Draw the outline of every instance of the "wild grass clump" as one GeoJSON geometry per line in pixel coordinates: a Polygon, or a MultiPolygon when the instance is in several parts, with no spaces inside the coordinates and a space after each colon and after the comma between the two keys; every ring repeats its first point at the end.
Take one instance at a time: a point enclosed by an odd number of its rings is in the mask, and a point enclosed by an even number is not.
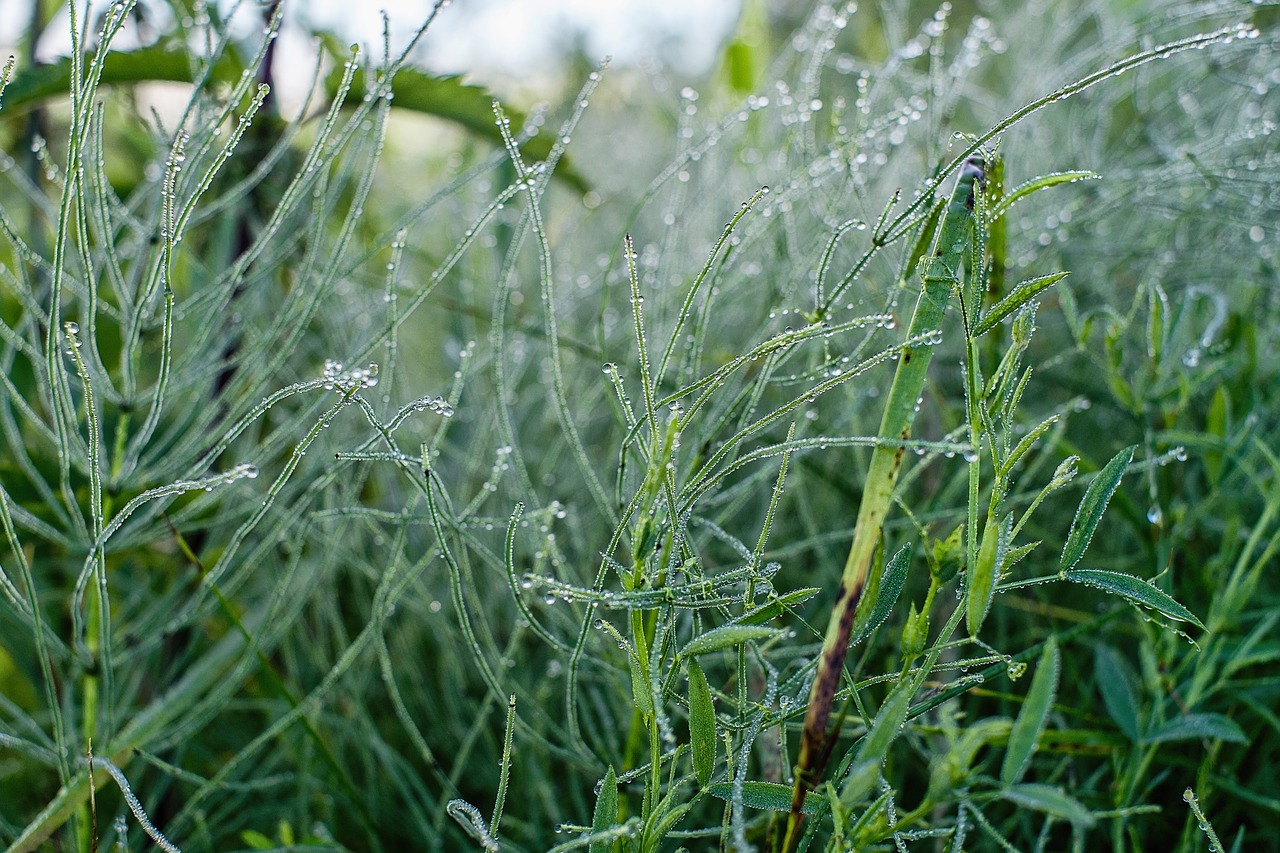
{"type": "Polygon", "coordinates": [[[280,105],[273,45],[289,11],[276,3],[246,41],[240,17],[174,3],[173,27],[137,51],[111,47],[139,11],[130,1],[99,11],[73,4],[71,56],[43,69],[18,64],[0,101],[1,519],[5,534],[0,615],[0,838],[12,848],[545,850],[1198,849],[1267,849],[1273,814],[1274,561],[1280,541],[1275,385],[1276,31],[1268,7],[1197,3],[1121,14],[1103,3],[985,12],[947,4],[925,13],[819,5],[778,37],[750,10],[711,81],[644,101],[645,122],[622,96],[636,72],[598,68],[561,107],[519,114],[472,86],[411,68],[412,42],[373,53],[320,38],[308,101],[280,105]],[[407,149],[399,114],[450,119],[475,135],[455,151],[407,149]],[[182,82],[190,100],[173,113],[143,107],[155,81],[182,82]]]}

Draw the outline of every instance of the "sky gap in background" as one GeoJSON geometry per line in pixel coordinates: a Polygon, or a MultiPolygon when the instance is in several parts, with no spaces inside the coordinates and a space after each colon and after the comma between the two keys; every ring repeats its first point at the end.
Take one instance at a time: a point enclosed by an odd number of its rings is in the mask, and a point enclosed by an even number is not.
{"type": "MultiPolygon", "coordinates": [[[[661,57],[681,74],[702,75],[716,62],[718,48],[735,25],[741,0],[454,0],[443,9],[414,56],[423,67],[438,73],[468,73],[481,82],[499,78],[533,80],[542,75],[554,77],[568,48],[579,43],[587,56],[596,60],[609,56],[615,64],[630,65],[661,57]]],[[[433,4],[424,0],[382,0],[373,4],[338,0],[286,0],[286,30],[281,39],[282,62],[292,58],[309,68],[312,48],[302,29],[331,30],[344,40],[368,46],[377,56],[382,44],[382,9],[390,16],[393,50],[403,45],[429,13],[433,4]]],[[[31,17],[31,0],[0,0],[0,50],[11,53],[31,17]]],[[[41,59],[64,55],[70,44],[65,7],[46,31],[40,46],[41,59]]],[[[257,21],[259,2],[242,0],[237,16],[244,27],[257,21]]],[[[144,1],[144,12],[154,15],[162,27],[168,4],[144,1]]],[[[96,1],[89,13],[97,17],[109,4],[96,1]]],[[[138,39],[125,37],[116,42],[118,47],[136,46],[138,39]]],[[[218,4],[225,12],[237,4],[223,0],[218,4]]],[[[77,3],[78,14],[83,15],[84,3],[77,3]]]]}

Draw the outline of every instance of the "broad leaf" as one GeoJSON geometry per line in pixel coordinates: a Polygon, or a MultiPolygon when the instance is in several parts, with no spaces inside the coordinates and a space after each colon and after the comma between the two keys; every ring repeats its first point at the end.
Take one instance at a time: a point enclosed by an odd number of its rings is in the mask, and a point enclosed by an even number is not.
{"type": "MultiPolygon", "coordinates": [[[[463,83],[459,75],[434,76],[412,68],[402,68],[392,82],[393,107],[432,116],[456,123],[501,147],[502,140],[493,117],[493,96],[484,88],[463,83]]],[[[189,54],[166,45],[154,45],[130,51],[111,51],[105,56],[100,84],[111,85],[162,82],[194,83],[193,64],[189,54]]],[[[53,62],[19,69],[4,91],[3,107],[7,114],[52,98],[68,96],[71,84],[71,59],[63,56],[53,62]]],[[[228,50],[210,70],[209,79],[216,82],[235,82],[243,70],[243,63],[228,50]]],[[[586,192],[589,187],[583,178],[561,157],[554,175],[580,192],[586,192]]],[[[550,154],[552,143],[549,137],[541,136],[529,140],[521,149],[530,160],[543,160],[550,154]]],[[[339,66],[325,78],[325,93],[331,98],[337,93],[344,69],[339,66]]],[[[362,68],[353,76],[352,93],[365,92],[365,77],[362,68]]],[[[507,108],[506,113],[516,128],[524,122],[524,116],[507,108]]]]}
{"type": "Polygon", "coordinates": [[[767,4],[762,0],[748,0],[743,3],[737,27],[721,58],[722,68],[721,73],[732,92],[740,97],[760,91],[769,62],[769,48],[770,36],[767,4]]]}

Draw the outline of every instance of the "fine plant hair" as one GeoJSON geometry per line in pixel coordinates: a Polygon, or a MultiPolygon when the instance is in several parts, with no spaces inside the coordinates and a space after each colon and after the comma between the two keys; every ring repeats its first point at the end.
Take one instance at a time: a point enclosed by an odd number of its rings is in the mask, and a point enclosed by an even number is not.
{"type": "Polygon", "coordinates": [[[350,47],[319,37],[300,103],[281,103],[273,48],[291,10],[176,4],[153,54],[116,46],[149,7],[69,3],[69,57],[39,70],[10,61],[0,91],[0,523],[0,839],[10,850],[177,849],[490,850],[1267,849],[1277,808],[1265,757],[1276,750],[1274,566],[1280,542],[1277,376],[1275,15],[1266,3],[996,4],[997,8],[823,3],[798,11],[745,12],[714,76],[697,87],[601,63],[573,78],[576,91],[526,115],[461,80],[416,71],[410,57],[444,3],[404,42],[350,47]],[[145,107],[157,80],[185,85],[180,107],[145,107]]]}

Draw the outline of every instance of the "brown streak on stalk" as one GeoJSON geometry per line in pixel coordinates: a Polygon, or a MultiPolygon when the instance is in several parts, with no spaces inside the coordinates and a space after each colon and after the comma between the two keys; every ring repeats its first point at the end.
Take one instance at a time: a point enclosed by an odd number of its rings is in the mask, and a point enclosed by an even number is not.
{"type": "MultiPolygon", "coordinates": [[[[865,579],[851,589],[841,580],[833,610],[839,614],[838,628],[834,640],[823,653],[824,668],[820,667],[821,681],[816,682],[806,716],[801,743],[794,771],[797,782],[793,794],[782,850],[789,851],[804,819],[802,810],[805,799],[821,779],[839,733],[827,730],[835,697],[843,670],[856,612],[866,585],[865,579]]],[[[895,450],[889,482],[895,480],[906,450],[905,444],[895,450]]],[[[910,426],[900,431],[900,438],[904,443],[910,438],[910,426]]],[[[910,350],[903,352],[903,361],[910,359],[910,350]]]]}
{"type": "MultiPolygon", "coordinates": [[[[775,853],[791,853],[799,839],[806,795],[818,785],[842,722],[838,719],[831,733],[827,729],[859,605],[872,575],[871,563],[904,457],[914,417],[913,405],[918,407],[931,352],[922,349],[919,364],[914,363],[914,348],[904,344],[877,435],[886,440],[873,452],[853,537],[813,683],[796,765],[792,800],[782,841],[774,846],[775,853]],[[897,448],[886,446],[895,433],[898,437],[897,448]]],[[[931,236],[930,266],[910,265],[920,270],[923,286],[908,333],[910,341],[937,332],[959,274],[972,223],[973,182],[983,176],[982,160],[975,157],[965,162],[945,217],[931,236]]],[[[874,583],[878,586],[881,578],[877,567],[874,583]]],[[[939,213],[929,218],[931,229],[939,213]]]]}
{"type": "Polygon", "coordinates": [[[903,444],[895,450],[893,465],[889,473],[889,480],[892,485],[895,481],[907,448],[905,442],[909,440],[911,431],[907,428],[902,430],[899,437],[903,444]]]}
{"type": "Polygon", "coordinates": [[[798,783],[794,791],[786,835],[789,840],[799,828],[803,820],[802,806],[808,793],[813,790],[822,776],[838,732],[827,733],[831,710],[841,675],[858,603],[865,588],[865,581],[850,589],[841,581],[834,608],[841,615],[835,640],[824,654],[825,667],[821,682],[815,684],[813,697],[807,710],[803,736],[795,770],[798,783]]]}

